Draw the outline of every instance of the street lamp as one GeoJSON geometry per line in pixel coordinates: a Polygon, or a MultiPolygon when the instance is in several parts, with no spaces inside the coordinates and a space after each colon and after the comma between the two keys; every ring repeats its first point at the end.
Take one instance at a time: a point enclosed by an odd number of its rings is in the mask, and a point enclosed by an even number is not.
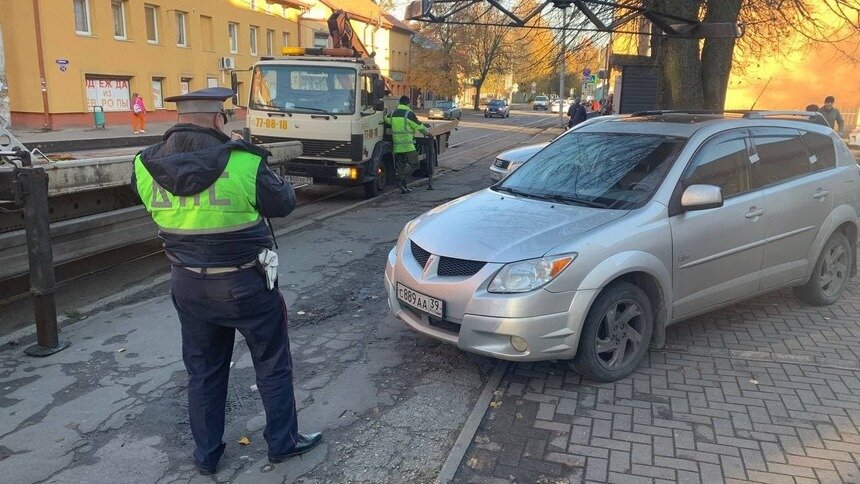
{"type": "Polygon", "coordinates": [[[564,0],[556,0],[554,3],[556,7],[562,9],[562,35],[559,80],[559,120],[561,129],[565,127],[564,116],[565,116],[564,107],[564,87],[566,64],[566,28],[567,20],[566,9],[573,2],[564,0]]]}

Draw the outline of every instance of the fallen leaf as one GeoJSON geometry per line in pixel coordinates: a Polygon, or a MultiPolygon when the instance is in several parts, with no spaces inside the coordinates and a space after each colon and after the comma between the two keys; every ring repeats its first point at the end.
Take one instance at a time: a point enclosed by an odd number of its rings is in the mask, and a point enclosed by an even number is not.
{"type": "Polygon", "coordinates": [[[468,459],[467,464],[470,468],[474,468],[478,467],[479,463],[479,461],[475,458],[473,457],[468,459]]]}
{"type": "Polygon", "coordinates": [[[248,445],[252,442],[251,441],[248,436],[243,436],[243,437],[239,439],[238,443],[241,445],[248,445]]]}
{"type": "Polygon", "coordinates": [[[297,315],[304,315],[307,314],[303,311],[299,311],[298,310],[297,315]]]}
{"type": "Polygon", "coordinates": [[[755,385],[758,385],[759,383],[758,381],[754,379],[750,379],[749,382],[755,385]]]}
{"type": "Polygon", "coordinates": [[[500,407],[502,403],[499,401],[493,401],[488,405],[493,408],[498,408],[500,407]]]}
{"type": "Polygon", "coordinates": [[[126,351],[125,348],[121,348],[116,351],[119,353],[121,353],[126,351]]]}
{"type": "Polygon", "coordinates": [[[257,385],[255,384],[253,385],[251,385],[250,388],[252,391],[257,391],[258,389],[257,385]]]}
{"type": "Polygon", "coordinates": [[[520,419],[524,418],[522,413],[517,412],[515,415],[516,415],[516,418],[520,419]]]}

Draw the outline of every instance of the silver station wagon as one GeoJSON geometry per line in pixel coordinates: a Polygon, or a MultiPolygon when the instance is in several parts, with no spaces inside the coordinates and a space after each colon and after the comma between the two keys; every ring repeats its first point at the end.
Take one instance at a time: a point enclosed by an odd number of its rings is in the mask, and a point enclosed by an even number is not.
{"type": "Polygon", "coordinates": [[[807,113],[755,112],[730,114],[650,112],[582,127],[557,138],[500,183],[432,209],[406,225],[386,262],[385,280],[392,312],[414,330],[473,352],[513,361],[566,360],[586,377],[607,382],[630,374],[651,346],[662,347],[666,326],[780,287],[793,286],[798,299],[813,306],[835,303],[856,271],[860,170],[842,139],[807,113]]]}

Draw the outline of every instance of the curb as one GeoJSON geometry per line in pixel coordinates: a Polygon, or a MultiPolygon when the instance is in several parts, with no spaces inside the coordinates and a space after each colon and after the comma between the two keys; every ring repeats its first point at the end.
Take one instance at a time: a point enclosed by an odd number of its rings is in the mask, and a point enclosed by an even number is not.
{"type": "Polygon", "coordinates": [[[437,477],[436,482],[444,484],[452,481],[482,421],[488,407],[503,377],[512,363],[504,360],[498,360],[495,368],[462,428],[443,465],[437,477]]]}

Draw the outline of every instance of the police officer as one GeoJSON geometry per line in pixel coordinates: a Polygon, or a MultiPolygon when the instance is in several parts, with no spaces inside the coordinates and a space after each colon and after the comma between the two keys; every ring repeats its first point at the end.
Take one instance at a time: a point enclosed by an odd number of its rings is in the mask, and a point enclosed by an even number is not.
{"type": "Polygon", "coordinates": [[[407,185],[408,175],[418,168],[418,157],[414,141],[414,136],[417,131],[427,135],[427,128],[420,122],[410,107],[410,98],[404,95],[400,99],[396,110],[384,118],[385,124],[391,128],[396,167],[397,184],[403,194],[411,192],[407,185]]]}
{"type": "Polygon", "coordinates": [[[189,420],[196,445],[193,455],[200,474],[212,475],[225,448],[223,437],[229,371],[236,329],[245,337],[255,368],[257,385],[266,413],[266,437],[270,462],[277,463],[310,450],[321,441],[321,434],[298,434],[285,301],[276,287],[269,289],[258,256],[273,247],[273,237],[265,218],[287,216],[297,204],[293,188],[267,167],[268,151],[241,140],[232,140],[221,131],[226,121],[222,102],[235,94],[228,88],[211,88],[165,99],[178,105],[179,123],[166,132],[162,141],[140,152],[133,163],[132,185],[157,225],[172,269],[172,297],[181,325],[183,359],[188,373],[189,420]]]}

